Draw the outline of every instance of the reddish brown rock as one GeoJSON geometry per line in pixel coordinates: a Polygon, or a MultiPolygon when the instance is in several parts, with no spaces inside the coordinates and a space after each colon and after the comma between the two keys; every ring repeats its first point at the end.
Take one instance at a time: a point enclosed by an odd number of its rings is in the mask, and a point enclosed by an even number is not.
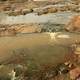
{"type": "Polygon", "coordinates": [[[74,32],[72,31],[80,32],[80,15],[76,15],[78,16],[74,16],[66,26],[65,28],[67,31],[74,32]]]}
{"type": "Polygon", "coordinates": [[[78,67],[74,69],[69,72],[70,76],[70,78],[71,80],[75,80],[79,78],[80,74],[80,67],[78,67]]]}

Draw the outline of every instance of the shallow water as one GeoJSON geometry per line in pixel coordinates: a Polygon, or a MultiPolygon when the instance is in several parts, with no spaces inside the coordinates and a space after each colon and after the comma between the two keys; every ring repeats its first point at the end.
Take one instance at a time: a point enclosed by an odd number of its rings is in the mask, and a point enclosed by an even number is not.
{"type": "MultiPolygon", "coordinates": [[[[37,34],[32,34],[18,35],[14,37],[1,37],[0,40],[0,62],[1,62],[5,61],[6,63],[11,60],[15,57],[15,54],[21,55],[19,54],[23,52],[19,52],[22,50],[22,51],[25,50],[24,54],[27,55],[28,55],[33,58],[34,61],[40,65],[41,64],[51,64],[49,63],[56,64],[64,61],[65,57],[65,54],[66,56],[69,52],[69,46],[74,43],[76,42],[74,41],[78,39],[80,41],[79,37],[80,35],[78,35],[74,34],[74,36],[71,32],[70,34],[66,33],[56,33],[56,35],[53,33],[41,33],[37,34]],[[68,36],[70,37],[63,36],[63,34],[68,36]]],[[[18,56],[17,57],[18,59],[18,56]]]]}
{"type": "MultiPolygon", "coordinates": [[[[21,50],[26,49],[25,54],[27,54],[34,59],[35,62],[39,64],[51,64],[49,63],[56,64],[64,61],[65,57],[65,55],[69,53],[69,46],[73,44],[76,40],[80,41],[80,36],[79,34],[67,33],[39,33],[37,34],[23,34],[12,37],[0,37],[0,62],[6,61],[10,61],[9,59],[13,60],[12,59],[14,58],[14,53],[12,52],[16,51],[15,54],[19,53],[20,51],[21,50]]],[[[54,23],[57,24],[66,24],[72,16],[76,15],[76,13],[68,12],[61,12],[59,13],[55,13],[51,14],[41,15],[39,16],[35,14],[37,13],[33,13],[27,14],[24,16],[23,15],[17,16],[9,16],[2,14],[4,13],[0,14],[0,23],[3,24],[10,24],[27,23],[43,23],[50,22],[54,24],[54,23]]]]}

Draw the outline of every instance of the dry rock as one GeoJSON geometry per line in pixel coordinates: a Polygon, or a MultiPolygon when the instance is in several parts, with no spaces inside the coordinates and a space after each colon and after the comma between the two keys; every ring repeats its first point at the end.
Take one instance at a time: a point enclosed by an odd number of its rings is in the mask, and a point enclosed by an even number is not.
{"type": "Polygon", "coordinates": [[[74,69],[69,72],[70,76],[70,79],[72,80],[76,80],[80,75],[80,67],[78,67],[74,69]]]}
{"type": "Polygon", "coordinates": [[[72,31],[76,32],[80,32],[80,16],[78,15],[76,16],[74,16],[66,26],[65,28],[67,31],[74,32],[72,31]]]}

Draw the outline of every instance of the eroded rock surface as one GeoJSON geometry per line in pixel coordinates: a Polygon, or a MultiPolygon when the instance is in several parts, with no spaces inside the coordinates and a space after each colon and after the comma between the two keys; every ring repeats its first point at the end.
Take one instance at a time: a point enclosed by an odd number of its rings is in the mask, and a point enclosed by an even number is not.
{"type": "Polygon", "coordinates": [[[78,16],[74,16],[66,26],[65,29],[68,31],[73,32],[77,31],[75,32],[80,32],[80,15],[76,15],[78,16]]]}

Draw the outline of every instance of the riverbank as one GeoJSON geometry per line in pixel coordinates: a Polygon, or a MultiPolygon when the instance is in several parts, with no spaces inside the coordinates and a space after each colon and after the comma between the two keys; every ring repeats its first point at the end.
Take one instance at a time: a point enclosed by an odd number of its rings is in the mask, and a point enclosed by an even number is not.
{"type": "Polygon", "coordinates": [[[24,15],[31,13],[37,13],[37,15],[41,15],[51,13],[65,12],[68,11],[79,13],[80,12],[80,8],[78,7],[80,7],[80,3],[78,2],[77,4],[76,1],[68,1],[58,0],[56,1],[50,1],[52,2],[48,1],[32,1],[18,2],[14,1],[10,2],[11,1],[5,1],[0,3],[0,12],[2,12],[9,15],[9,16],[13,16],[24,15]]]}

